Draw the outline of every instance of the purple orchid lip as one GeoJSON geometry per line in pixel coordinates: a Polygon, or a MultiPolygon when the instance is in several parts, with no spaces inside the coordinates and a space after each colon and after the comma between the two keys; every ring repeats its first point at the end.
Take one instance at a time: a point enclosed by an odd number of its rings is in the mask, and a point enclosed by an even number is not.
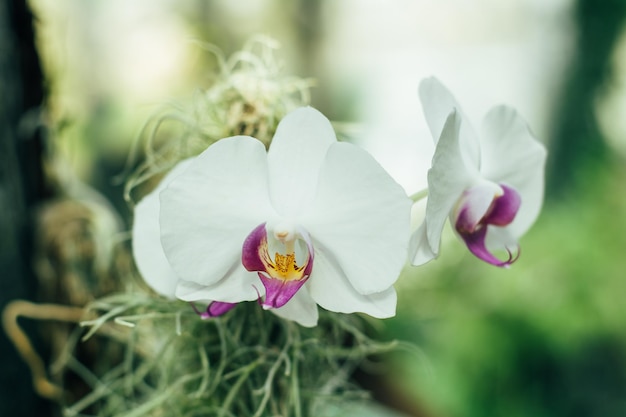
{"type": "Polygon", "coordinates": [[[500,267],[508,267],[519,258],[521,251],[519,245],[516,249],[514,254],[509,248],[505,248],[508,254],[508,259],[504,260],[499,259],[488,250],[485,243],[486,234],[488,229],[487,226],[479,227],[474,233],[459,233],[463,239],[471,253],[480,259],[492,265],[500,267]]]}
{"type": "Polygon", "coordinates": [[[266,298],[262,303],[263,309],[279,308],[285,305],[305,283],[308,277],[299,280],[285,281],[267,276],[259,271],[258,275],[266,290],[266,298]]]}
{"type": "Polygon", "coordinates": [[[306,282],[312,271],[314,255],[314,251],[311,240],[307,232],[301,228],[297,230],[299,236],[306,244],[307,252],[307,258],[299,267],[294,249],[295,239],[286,243],[286,254],[276,252],[273,259],[269,253],[267,232],[265,222],[255,228],[244,241],[242,252],[242,264],[248,271],[257,272],[266,292],[265,299],[260,301],[264,309],[279,308],[285,305],[306,282]]]}
{"type": "Polygon", "coordinates": [[[490,205],[480,219],[475,218],[472,204],[476,204],[477,200],[471,193],[477,190],[469,189],[462,197],[455,224],[455,228],[472,254],[484,261],[498,267],[508,267],[518,259],[521,252],[519,246],[513,251],[508,248],[505,248],[508,253],[508,259],[502,261],[486,248],[486,238],[489,226],[502,227],[509,225],[514,219],[521,204],[521,198],[518,192],[510,187],[500,184],[504,194],[493,198],[490,205]]]}
{"type": "Polygon", "coordinates": [[[504,192],[502,196],[495,198],[487,214],[485,215],[484,220],[485,224],[489,224],[499,226],[507,226],[513,221],[521,205],[521,197],[517,191],[510,187],[500,184],[500,186],[504,192]]]}
{"type": "Polygon", "coordinates": [[[238,303],[232,303],[215,301],[210,303],[207,307],[205,312],[200,312],[192,302],[191,305],[195,312],[199,315],[201,319],[205,320],[206,319],[218,317],[224,314],[234,308],[238,303]]]}

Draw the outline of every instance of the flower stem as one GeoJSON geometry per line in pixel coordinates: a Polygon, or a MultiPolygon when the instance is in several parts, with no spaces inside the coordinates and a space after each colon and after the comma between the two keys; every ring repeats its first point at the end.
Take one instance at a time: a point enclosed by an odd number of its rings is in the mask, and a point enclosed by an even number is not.
{"type": "Polygon", "coordinates": [[[428,196],[428,188],[425,188],[409,196],[410,199],[415,203],[419,202],[419,201],[428,196]]]}

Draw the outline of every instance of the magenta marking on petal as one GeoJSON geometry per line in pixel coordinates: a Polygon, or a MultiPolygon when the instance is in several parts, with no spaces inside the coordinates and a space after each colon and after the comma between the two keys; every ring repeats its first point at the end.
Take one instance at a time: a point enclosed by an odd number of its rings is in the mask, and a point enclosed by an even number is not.
{"type": "Polygon", "coordinates": [[[236,303],[221,302],[215,301],[210,303],[207,307],[205,312],[199,311],[196,306],[191,302],[190,304],[195,312],[204,320],[217,317],[222,315],[234,308],[238,304],[236,303]]]}
{"type": "Polygon", "coordinates": [[[274,308],[279,308],[285,305],[289,301],[308,279],[308,275],[299,280],[286,281],[269,277],[259,272],[258,274],[266,290],[266,296],[262,306],[267,309],[274,308]]]}
{"type": "Polygon", "coordinates": [[[474,220],[470,214],[471,212],[468,206],[464,206],[459,210],[455,226],[458,232],[466,232],[470,233],[475,229],[478,224],[478,222],[474,220]]]}
{"type": "Polygon", "coordinates": [[[495,184],[486,182],[486,183],[475,186],[465,190],[457,202],[456,217],[455,225],[459,231],[472,232],[481,224],[485,216],[489,211],[493,203],[495,195],[501,192],[500,187],[495,184]]]}
{"type": "Polygon", "coordinates": [[[485,241],[487,230],[487,226],[483,226],[472,233],[461,232],[459,233],[469,249],[475,256],[484,261],[495,266],[502,267],[508,267],[519,258],[520,249],[518,246],[515,256],[509,248],[506,248],[508,254],[508,258],[505,262],[494,255],[486,248],[485,241]]]}
{"type": "Polygon", "coordinates": [[[510,224],[514,219],[521,205],[521,196],[517,191],[510,187],[504,185],[500,185],[504,192],[504,194],[494,199],[491,209],[481,222],[485,224],[490,224],[500,226],[505,226],[510,224]]]}
{"type": "Polygon", "coordinates": [[[242,251],[242,265],[249,271],[261,271],[265,270],[265,265],[259,255],[259,248],[267,238],[267,234],[264,222],[262,224],[256,227],[246,238],[243,244],[242,251]]]}
{"type": "Polygon", "coordinates": [[[301,260],[302,264],[297,264],[296,253],[296,236],[294,235],[284,243],[286,253],[275,252],[273,258],[268,251],[268,236],[265,224],[261,224],[254,229],[245,240],[242,249],[242,264],[249,271],[256,271],[265,289],[265,296],[263,300],[260,293],[256,287],[259,302],[265,309],[279,308],[286,304],[304,284],[312,272],[314,253],[312,241],[308,233],[303,228],[298,227],[297,238],[305,242],[307,249],[306,260],[301,260]]]}

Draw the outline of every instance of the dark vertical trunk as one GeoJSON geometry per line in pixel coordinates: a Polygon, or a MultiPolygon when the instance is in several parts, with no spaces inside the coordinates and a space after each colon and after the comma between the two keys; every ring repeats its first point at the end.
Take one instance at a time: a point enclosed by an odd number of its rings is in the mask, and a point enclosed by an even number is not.
{"type": "MultiPolygon", "coordinates": [[[[44,186],[41,160],[42,152],[42,131],[39,125],[39,111],[43,98],[43,87],[42,76],[34,41],[32,16],[25,0],[0,0],[0,311],[11,300],[16,298],[33,299],[36,289],[36,282],[31,268],[32,236],[31,210],[44,195],[44,186]]],[[[0,332],[0,416],[41,416],[49,414],[46,404],[36,396],[32,389],[30,373],[3,332],[0,332]]]]}
{"type": "Polygon", "coordinates": [[[599,93],[610,85],[611,56],[622,29],[626,16],[626,0],[577,0],[575,7],[575,21],[578,31],[577,48],[569,75],[563,86],[563,93],[556,113],[555,128],[550,145],[551,149],[548,170],[547,196],[551,198],[564,196],[573,190],[594,170],[602,169],[611,158],[594,113],[595,102],[599,93]]]}

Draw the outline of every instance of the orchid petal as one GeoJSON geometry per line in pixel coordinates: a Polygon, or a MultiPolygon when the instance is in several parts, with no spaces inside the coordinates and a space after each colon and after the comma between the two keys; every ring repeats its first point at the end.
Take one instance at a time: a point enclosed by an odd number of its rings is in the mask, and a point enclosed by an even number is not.
{"type": "Polygon", "coordinates": [[[455,109],[459,114],[461,111],[461,107],[449,90],[435,77],[429,77],[420,82],[418,91],[424,115],[434,141],[436,144],[441,134],[444,125],[450,113],[455,109]]]}
{"type": "Polygon", "coordinates": [[[390,287],[378,293],[363,295],[356,291],[334,256],[328,255],[326,250],[321,250],[316,245],[316,264],[311,278],[306,285],[312,298],[322,307],[331,311],[345,313],[361,312],[377,318],[388,318],[394,316],[397,302],[397,295],[394,288],[390,287]]]}
{"type": "Polygon", "coordinates": [[[319,242],[333,254],[347,278],[359,294],[374,294],[388,289],[396,280],[405,263],[409,240],[411,202],[403,190],[367,152],[351,144],[337,143],[329,149],[320,174],[318,191],[313,202],[301,220],[303,225],[314,239],[314,247],[319,242]]]}
{"type": "Polygon", "coordinates": [[[235,303],[239,302],[257,300],[260,294],[259,291],[263,294],[263,288],[256,275],[244,269],[242,265],[238,264],[224,277],[219,281],[211,285],[204,285],[192,281],[180,280],[176,288],[176,297],[185,301],[197,301],[216,300],[222,302],[235,303]]]}
{"type": "Polygon", "coordinates": [[[286,319],[295,321],[305,327],[313,327],[317,324],[318,318],[318,310],[316,302],[310,296],[305,285],[282,307],[269,310],[278,316],[286,319]]]}
{"type": "Polygon", "coordinates": [[[463,159],[461,149],[459,145],[459,131],[461,123],[461,116],[454,110],[448,117],[442,131],[441,137],[436,147],[431,168],[428,173],[429,191],[426,210],[426,231],[431,252],[438,255],[443,227],[448,216],[466,188],[476,181],[476,175],[472,170],[468,169],[463,159]]]}
{"type": "Polygon", "coordinates": [[[409,253],[412,257],[411,265],[419,266],[424,264],[435,258],[436,254],[432,250],[428,242],[427,229],[427,223],[425,219],[417,230],[412,234],[409,247],[409,253]]]}
{"type": "Polygon", "coordinates": [[[489,226],[487,229],[487,234],[485,240],[485,245],[488,250],[493,251],[502,251],[517,252],[516,257],[519,257],[520,248],[517,239],[515,238],[507,227],[503,227],[489,226]]]}
{"type": "Polygon", "coordinates": [[[535,139],[524,121],[515,110],[505,106],[499,106],[492,109],[484,118],[481,147],[482,155],[481,174],[490,180],[511,187],[519,193],[522,203],[515,219],[507,228],[514,236],[519,237],[525,233],[535,220],[542,206],[544,187],[544,168],[546,157],[545,147],[535,139]]]}
{"type": "MultiPolygon", "coordinates": [[[[218,283],[240,262],[241,246],[248,233],[261,222],[275,215],[268,198],[266,153],[263,144],[254,138],[241,136],[224,139],[212,145],[195,159],[185,172],[172,181],[161,194],[161,241],[168,261],[180,279],[208,286],[218,283]]],[[[238,301],[210,297],[208,298],[221,301],[238,301]]]]}
{"type": "Polygon", "coordinates": [[[271,200],[278,213],[285,217],[291,217],[301,212],[313,199],[316,188],[320,169],[328,149],[336,140],[334,131],[328,119],[318,111],[310,107],[304,107],[290,113],[282,119],[278,126],[267,155],[269,171],[271,200]]]}
{"type": "Polygon", "coordinates": [[[455,109],[462,120],[459,132],[460,144],[464,158],[467,158],[468,165],[478,166],[480,162],[480,153],[479,144],[477,136],[459,104],[449,90],[436,78],[432,77],[420,81],[419,94],[424,114],[426,120],[434,140],[435,144],[439,141],[446,121],[450,113],[455,109]]]}
{"type": "Polygon", "coordinates": [[[154,190],[143,198],[136,206],[134,210],[134,218],[132,230],[132,251],[137,267],[145,282],[158,293],[169,298],[174,298],[175,290],[178,280],[166,257],[160,242],[160,229],[159,220],[160,206],[159,193],[167,187],[171,181],[183,172],[191,164],[191,158],[179,163],[165,176],[154,190]]]}

